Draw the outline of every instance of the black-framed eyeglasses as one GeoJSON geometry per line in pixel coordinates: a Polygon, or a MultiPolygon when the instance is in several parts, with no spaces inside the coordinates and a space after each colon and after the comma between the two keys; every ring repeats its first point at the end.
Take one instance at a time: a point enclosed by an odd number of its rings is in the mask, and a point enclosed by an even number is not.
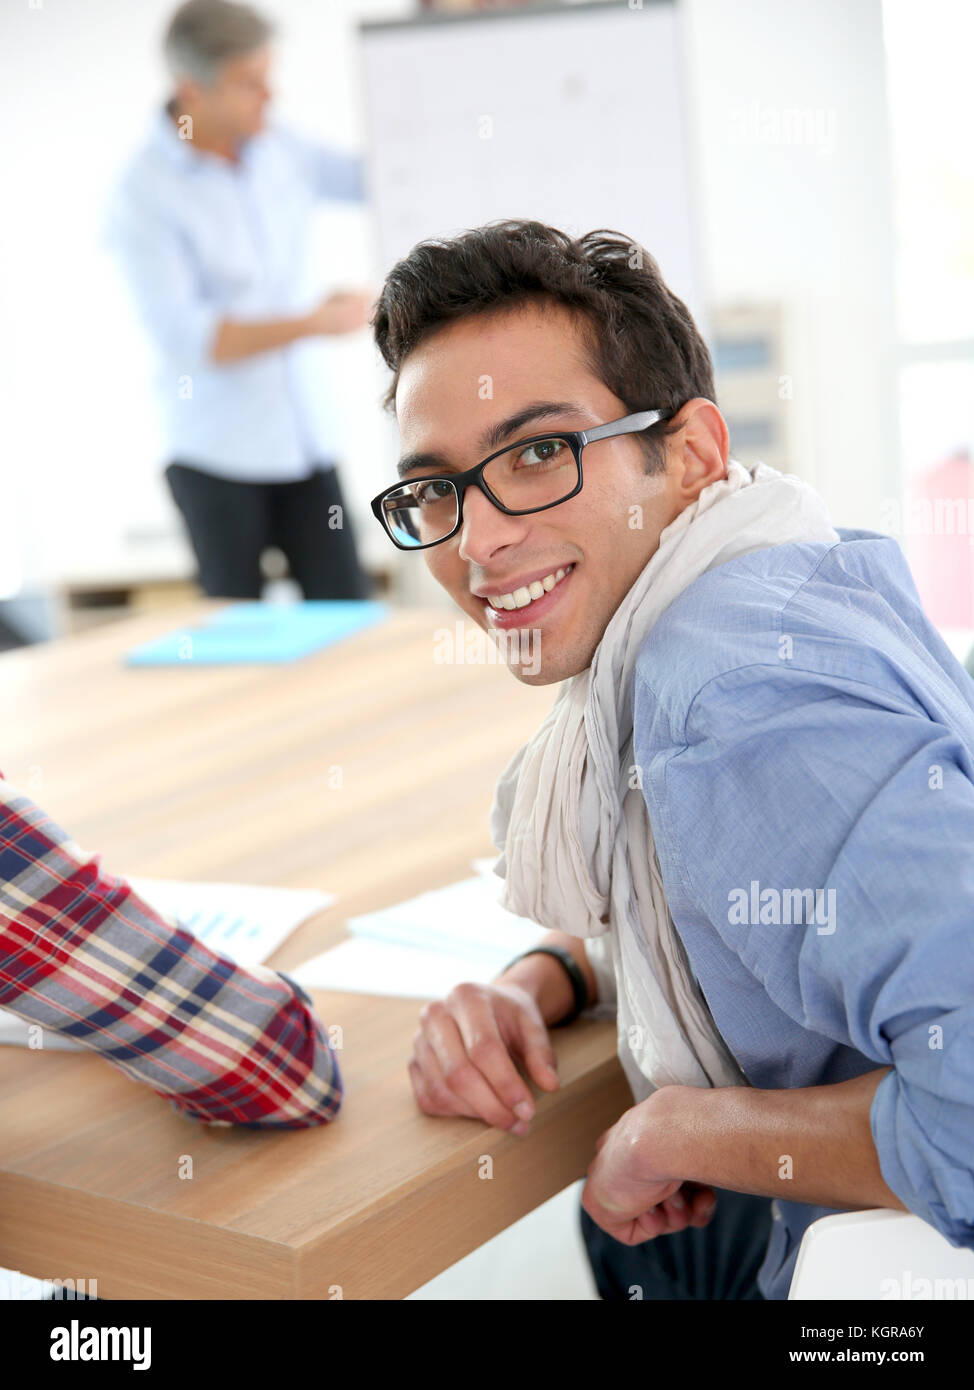
{"type": "Polygon", "coordinates": [[[668,416],[661,410],[641,411],[583,431],[557,431],[522,439],[495,452],[469,470],[459,473],[431,475],[411,479],[387,488],[371,501],[373,512],[398,549],[414,550],[439,544],[454,536],[461,527],[463,498],[467,487],[476,486],[500,512],[514,516],[542,511],[565,502],[582,491],[582,451],[587,444],[624,434],[642,432],[668,416]]]}

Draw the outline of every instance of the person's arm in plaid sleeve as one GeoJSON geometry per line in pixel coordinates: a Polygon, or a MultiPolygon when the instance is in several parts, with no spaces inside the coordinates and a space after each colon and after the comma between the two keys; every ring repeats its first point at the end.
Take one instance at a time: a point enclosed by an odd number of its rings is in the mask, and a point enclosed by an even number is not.
{"type": "Polygon", "coordinates": [[[244,969],[212,951],[179,924],[148,906],[124,880],[102,872],[98,857],[86,854],[26,796],[14,790],[0,775],[0,1006],[35,1024],[68,1035],[173,1101],[176,1108],[197,1119],[263,1127],[304,1127],[328,1121],[338,1113],[342,1092],[338,1063],[307,997],[281,975],[264,967],[244,969]]]}

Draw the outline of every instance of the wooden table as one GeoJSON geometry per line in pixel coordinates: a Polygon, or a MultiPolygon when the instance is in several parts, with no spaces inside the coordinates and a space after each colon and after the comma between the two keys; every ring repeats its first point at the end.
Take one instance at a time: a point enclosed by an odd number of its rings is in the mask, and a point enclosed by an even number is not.
{"type": "MultiPolygon", "coordinates": [[[[491,852],[486,820],[494,778],[549,707],[552,691],[521,686],[501,666],[437,663],[434,633],[455,624],[452,614],[408,613],[297,664],[284,667],[125,669],[120,656],[135,642],[192,624],[212,606],[200,602],[0,657],[0,768],[113,872],[324,889],[339,895],[337,904],[299,928],[269,962],[285,970],[343,938],[344,919],[470,875],[470,858],[491,852]]],[[[340,1118],[331,1125],[279,1134],[200,1127],[95,1056],[0,1048],[0,1265],[47,1278],[97,1278],[99,1296],[110,1298],[401,1298],[585,1172],[596,1138],[631,1102],[608,1023],[582,1022],[553,1034],[563,1086],[540,1099],[530,1135],[520,1140],[470,1119],[430,1119],[416,1108],[405,1066],[420,1004],[415,1000],[317,992],[316,1003],[327,1024],[341,1024],[346,1095],[340,1118]],[[186,1154],[194,1160],[191,1180],[178,1176],[186,1154]]]]}

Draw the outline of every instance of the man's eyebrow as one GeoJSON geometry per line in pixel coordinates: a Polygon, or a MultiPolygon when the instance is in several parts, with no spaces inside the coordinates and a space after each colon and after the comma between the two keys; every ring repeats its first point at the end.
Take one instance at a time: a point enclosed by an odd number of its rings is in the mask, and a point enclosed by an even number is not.
{"type": "Polygon", "coordinates": [[[451,472],[449,460],[444,455],[428,452],[417,452],[405,455],[399,460],[397,467],[398,477],[403,478],[410,473],[420,469],[425,473],[432,472],[451,472]]]}
{"type": "Polygon", "coordinates": [[[481,450],[488,452],[499,447],[512,435],[518,434],[528,425],[534,422],[571,414],[588,414],[575,403],[538,401],[527,405],[519,411],[489,428],[481,437],[479,442],[481,450]]]}
{"type": "MultiPolygon", "coordinates": [[[[576,403],[539,401],[531,403],[505,419],[492,425],[480,438],[478,446],[482,458],[499,447],[511,436],[518,434],[530,423],[565,415],[590,413],[576,403]]],[[[444,472],[457,471],[446,456],[433,452],[415,452],[402,457],[397,465],[400,479],[420,468],[425,472],[444,472]]]]}

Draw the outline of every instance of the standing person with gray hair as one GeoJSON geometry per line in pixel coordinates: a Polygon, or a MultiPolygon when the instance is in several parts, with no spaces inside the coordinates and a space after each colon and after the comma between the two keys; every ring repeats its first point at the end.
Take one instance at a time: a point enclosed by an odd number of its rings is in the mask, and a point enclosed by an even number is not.
{"type": "Polygon", "coordinates": [[[362,200],[361,163],[268,120],[271,24],[250,7],[222,0],[187,0],[173,15],[163,44],[175,91],[120,181],[111,210],[109,234],[161,360],[159,378],[167,438],[167,480],[194,547],[202,588],[212,597],[257,598],[261,589],[260,553],[272,546],[282,549],[306,599],[367,597],[368,585],[359,564],[336,470],[337,404],[329,399],[327,366],[315,338],[357,331],[368,321],[369,295],[357,290],[310,297],[305,284],[306,244],[314,202],[320,198],[362,200]]]}

